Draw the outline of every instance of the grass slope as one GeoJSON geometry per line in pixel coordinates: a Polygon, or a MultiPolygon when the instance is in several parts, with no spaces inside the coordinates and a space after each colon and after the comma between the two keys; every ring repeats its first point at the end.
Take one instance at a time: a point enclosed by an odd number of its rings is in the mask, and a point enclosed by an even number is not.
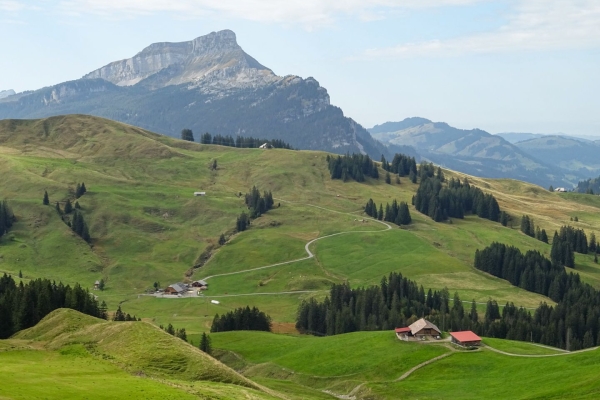
{"type": "MultiPolygon", "coordinates": [[[[57,371],[63,379],[54,386],[57,391],[78,381],[80,373],[98,374],[98,383],[113,384],[119,391],[119,395],[131,395],[135,392],[152,389],[153,385],[164,389],[157,390],[157,396],[164,392],[166,396],[175,394],[158,383],[163,382],[175,387],[183,387],[187,393],[195,394],[207,382],[212,382],[213,390],[217,396],[220,388],[225,388],[232,396],[244,398],[246,393],[258,398],[274,398],[275,392],[267,390],[244,377],[187,343],[164,332],[156,327],[144,322],[109,322],[84,315],[74,310],[60,309],[51,313],[36,326],[20,332],[0,346],[0,356],[9,362],[17,357],[23,359],[14,366],[7,385],[17,384],[19,373],[30,374],[32,379],[45,374],[45,379],[52,379],[53,374],[47,368],[41,369],[34,365],[42,361],[56,367],[57,371]],[[133,376],[148,377],[149,384],[127,385],[133,376]],[[121,386],[126,387],[132,391],[120,390],[121,386]]],[[[90,390],[96,381],[90,378],[72,388],[80,393],[90,390]]],[[[31,390],[23,392],[35,396],[31,390]]],[[[109,391],[104,396],[115,395],[109,391]]],[[[229,398],[224,395],[219,398],[229,398]]]]}
{"type": "Polygon", "coordinates": [[[220,349],[220,359],[239,371],[259,382],[282,391],[312,388],[341,395],[354,395],[357,399],[368,398],[378,399],[417,398],[469,399],[486,398],[595,398],[600,392],[600,383],[596,378],[598,371],[598,350],[566,354],[558,350],[540,347],[527,343],[496,339],[484,339],[484,343],[509,353],[529,355],[534,357],[518,357],[499,354],[485,348],[478,351],[463,351],[442,343],[432,344],[399,341],[392,332],[362,332],[322,338],[297,336],[286,336],[257,332],[230,332],[211,335],[214,345],[220,349]],[[448,356],[416,370],[401,382],[396,380],[413,367],[444,354],[448,356]]]}
{"type": "MultiPolygon", "coordinates": [[[[21,270],[25,279],[44,277],[90,287],[96,279],[104,278],[107,290],[95,293],[114,310],[120,302],[126,311],[156,323],[170,323],[194,333],[206,330],[215,313],[222,313],[240,306],[256,305],[281,323],[293,323],[298,302],[309,296],[323,297],[332,282],[350,281],[354,286],[378,283],[382,275],[397,270],[427,288],[457,290],[463,299],[484,302],[490,297],[532,308],[549,299],[527,292],[472,268],[474,251],[496,240],[511,243],[525,250],[535,248],[548,255],[551,247],[517,232],[518,220],[512,229],[474,217],[437,224],[412,209],[413,224],[407,228],[375,233],[358,233],[383,229],[382,225],[361,222],[363,206],[369,198],[384,204],[394,199],[410,202],[417,186],[403,179],[401,185],[369,180],[364,183],[334,181],[329,178],[324,152],[242,149],[202,145],[160,136],[131,126],[89,116],[65,116],[33,121],[0,120],[0,195],[9,200],[19,220],[9,234],[0,239],[0,270],[17,275],[21,270]],[[207,295],[220,299],[219,306],[202,299],[155,299],[139,295],[157,281],[163,286],[186,279],[186,272],[212,247],[212,259],[193,274],[194,279],[255,268],[305,256],[304,245],[311,239],[341,232],[355,232],[324,239],[312,245],[316,258],[268,269],[211,278],[207,295]],[[234,220],[245,208],[239,193],[245,193],[254,185],[273,192],[280,206],[255,221],[249,231],[233,235],[234,220]],[[91,247],[71,232],[54,210],[53,204],[72,198],[76,183],[85,181],[88,191],[79,201],[93,238],[91,247]],[[220,249],[216,240],[224,232],[230,241],[220,249]],[[50,195],[51,207],[40,204],[45,189],[50,195]],[[207,197],[193,197],[193,191],[207,190],[207,197]],[[213,160],[218,160],[218,170],[210,170],[213,160]],[[272,294],[299,290],[308,293],[272,294]]],[[[498,197],[501,207],[516,217],[529,213],[540,226],[551,231],[568,222],[589,232],[600,229],[600,203],[582,197],[556,194],[524,182],[470,178],[471,182],[498,197]],[[568,221],[578,215],[578,223],[568,221]]],[[[590,255],[577,255],[577,269],[585,280],[600,288],[600,270],[590,255]]],[[[465,176],[448,170],[447,176],[465,176]]]]}

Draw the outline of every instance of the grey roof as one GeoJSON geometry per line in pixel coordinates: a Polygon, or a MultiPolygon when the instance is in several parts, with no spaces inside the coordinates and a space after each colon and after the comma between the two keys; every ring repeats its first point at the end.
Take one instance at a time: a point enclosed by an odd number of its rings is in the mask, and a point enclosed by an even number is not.
{"type": "Polygon", "coordinates": [[[198,283],[203,286],[207,286],[209,284],[206,281],[202,280],[198,280],[194,282],[198,283]]]}
{"type": "Polygon", "coordinates": [[[185,292],[187,289],[182,288],[179,284],[173,284],[168,286],[170,287],[177,291],[178,293],[185,292]]]}
{"type": "Polygon", "coordinates": [[[99,279],[98,281],[97,279],[95,282],[95,285],[99,285],[100,283],[99,279]]]}
{"type": "Polygon", "coordinates": [[[440,329],[437,326],[423,318],[420,319],[409,326],[410,329],[412,334],[413,335],[426,328],[435,330],[439,333],[441,333],[440,329]]]}

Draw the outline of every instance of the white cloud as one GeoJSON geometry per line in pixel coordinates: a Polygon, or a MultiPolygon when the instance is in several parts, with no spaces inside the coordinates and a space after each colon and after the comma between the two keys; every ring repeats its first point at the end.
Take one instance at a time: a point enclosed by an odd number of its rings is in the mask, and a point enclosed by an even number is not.
{"type": "Polygon", "coordinates": [[[131,17],[159,13],[169,13],[186,18],[203,17],[210,15],[229,17],[262,22],[297,24],[311,28],[333,24],[340,15],[352,15],[362,19],[380,18],[382,13],[387,9],[407,9],[462,5],[471,4],[489,0],[239,0],[235,1],[225,0],[62,0],[59,7],[65,12],[82,14],[87,13],[94,13],[113,18],[118,17],[131,17]]]}
{"type": "Polygon", "coordinates": [[[445,40],[434,40],[425,42],[407,43],[392,47],[366,50],[362,58],[396,58],[422,56],[454,56],[469,53],[489,53],[528,50],[543,50],[572,49],[600,47],[600,1],[594,0],[521,0],[515,8],[506,25],[495,31],[445,40]]]}

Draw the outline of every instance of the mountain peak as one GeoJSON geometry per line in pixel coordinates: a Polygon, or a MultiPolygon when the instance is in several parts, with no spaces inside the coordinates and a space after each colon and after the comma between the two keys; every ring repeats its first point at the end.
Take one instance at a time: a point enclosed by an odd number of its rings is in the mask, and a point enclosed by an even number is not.
{"type": "Polygon", "coordinates": [[[216,31],[189,41],[181,42],[163,42],[151,44],[131,58],[111,63],[84,76],[83,79],[103,79],[120,86],[129,86],[141,84],[150,88],[155,89],[172,85],[189,84],[196,86],[202,86],[208,84],[213,88],[257,86],[277,80],[277,76],[269,69],[244,52],[237,42],[235,33],[230,30],[216,31]]]}

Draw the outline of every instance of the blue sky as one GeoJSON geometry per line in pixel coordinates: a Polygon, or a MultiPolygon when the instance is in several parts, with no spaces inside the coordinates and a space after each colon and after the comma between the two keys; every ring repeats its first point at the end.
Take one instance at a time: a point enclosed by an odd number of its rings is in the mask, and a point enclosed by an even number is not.
{"type": "Polygon", "coordinates": [[[465,129],[480,128],[493,133],[508,131],[549,133],[562,132],[575,135],[600,135],[600,0],[510,0],[502,1],[468,0],[244,0],[235,1],[215,0],[0,0],[0,89],[30,90],[75,79],[112,61],[130,57],[153,42],[189,40],[216,30],[232,28],[245,51],[279,75],[293,74],[315,78],[328,90],[333,104],[342,108],[346,114],[366,127],[412,116],[421,116],[465,129]]]}

